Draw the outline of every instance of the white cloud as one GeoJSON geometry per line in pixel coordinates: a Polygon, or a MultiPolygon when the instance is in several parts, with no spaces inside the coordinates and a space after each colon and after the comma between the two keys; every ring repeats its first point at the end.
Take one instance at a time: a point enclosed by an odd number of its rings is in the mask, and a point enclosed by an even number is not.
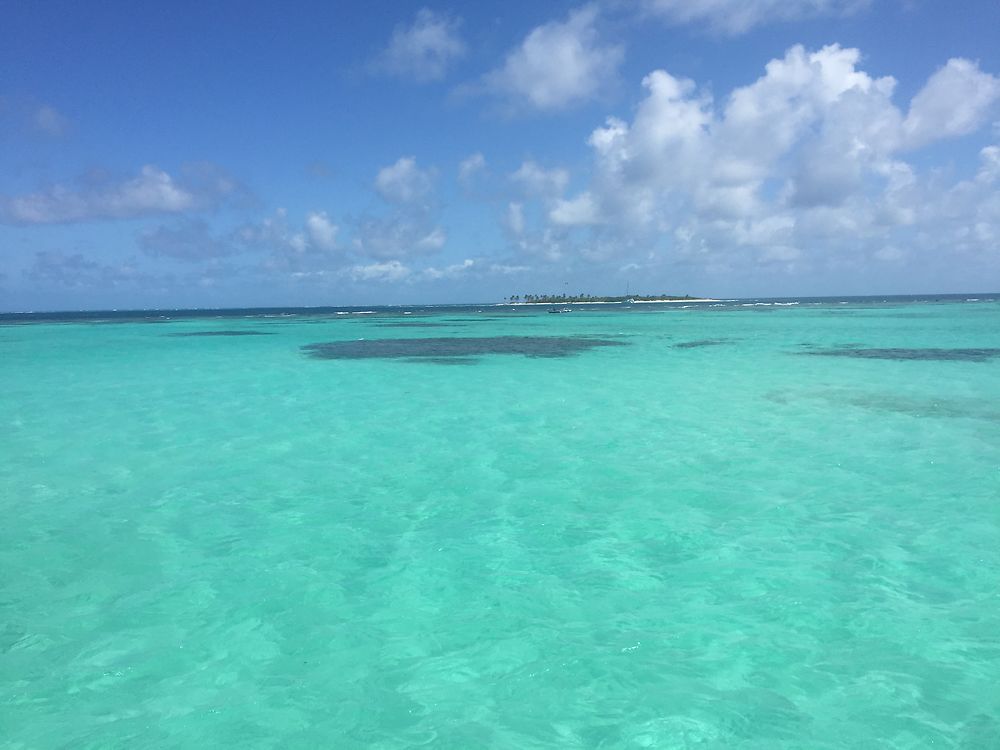
{"type": "Polygon", "coordinates": [[[840,205],[861,187],[864,172],[884,163],[900,143],[901,114],[890,100],[896,81],[888,77],[876,79],[857,69],[860,52],[832,45],[811,53],[796,45],[783,58],[771,61],[758,81],[732,91],[721,111],[690,81],[675,78],[665,71],[654,71],[642,81],[647,93],[630,124],[614,118],[590,135],[598,172],[592,197],[585,193],[561,207],[561,215],[571,224],[572,208],[589,220],[596,216],[617,217],[623,222],[652,225],[682,205],[706,218],[736,220],[755,215],[764,209],[762,194],[765,182],[785,182],[784,201],[801,206],[840,205]]]}
{"type": "Polygon", "coordinates": [[[596,5],[588,5],[571,13],[566,21],[548,23],[533,29],[521,43],[508,54],[503,65],[485,76],[486,89],[508,99],[514,106],[524,106],[543,111],[560,110],[598,96],[616,77],[625,52],[621,46],[601,42],[596,25],[598,13],[596,5]]]}
{"type": "Polygon", "coordinates": [[[982,164],[977,176],[977,181],[986,184],[990,184],[995,181],[1000,180],[1000,147],[994,145],[985,147],[980,152],[980,157],[982,164]]]}
{"type": "Polygon", "coordinates": [[[870,5],[870,0],[640,0],[640,7],[645,13],[659,17],[671,24],[705,24],[715,32],[735,36],[746,32],[755,27],[776,22],[784,22],[812,18],[850,15],[870,5]]]}
{"type": "Polygon", "coordinates": [[[391,203],[398,204],[408,204],[426,199],[433,188],[433,181],[432,174],[419,168],[414,157],[410,156],[400,158],[392,165],[380,169],[376,176],[375,185],[376,190],[382,198],[391,203]]]}
{"type": "Polygon", "coordinates": [[[258,222],[240,226],[231,236],[231,241],[248,251],[265,251],[269,254],[262,264],[266,271],[302,275],[337,267],[343,263],[343,254],[339,252],[336,240],[339,229],[329,218],[326,212],[309,212],[301,228],[289,224],[287,209],[279,208],[271,215],[258,222]]]}
{"type": "Polygon", "coordinates": [[[935,72],[913,100],[903,126],[905,144],[909,147],[916,147],[940,138],[964,135],[980,128],[997,112],[997,103],[1000,99],[1000,78],[980,71],[977,64],[965,59],[953,58],[943,67],[935,72]]]}
{"type": "Polygon", "coordinates": [[[300,255],[309,249],[309,242],[305,232],[293,229],[289,226],[287,209],[279,207],[273,214],[255,223],[247,224],[240,227],[234,232],[234,239],[246,247],[256,249],[266,249],[274,251],[291,251],[300,255]]]}
{"type": "Polygon", "coordinates": [[[336,238],[338,231],[338,227],[331,222],[326,212],[312,212],[307,215],[306,220],[306,231],[313,245],[322,250],[331,250],[335,248],[336,244],[336,238]]]}
{"type": "Polygon", "coordinates": [[[408,278],[411,273],[410,269],[397,260],[392,260],[387,262],[375,263],[365,265],[361,264],[352,266],[346,270],[347,275],[355,281],[397,282],[408,278]]]}
{"type": "Polygon", "coordinates": [[[416,242],[417,247],[421,249],[434,251],[439,250],[444,246],[447,240],[447,236],[444,230],[440,227],[435,227],[430,232],[416,242]]]}
{"type": "Polygon", "coordinates": [[[924,176],[900,157],[909,150],[936,140],[964,135],[988,126],[997,98],[997,79],[967,61],[951,61],[928,81],[905,110],[893,103],[896,81],[890,76],[875,77],[860,68],[860,52],[831,45],[811,52],[798,45],[768,64],[760,78],[716,101],[693,82],[656,70],[643,79],[644,94],[629,121],[611,116],[589,136],[593,160],[589,183],[573,195],[561,194],[569,181],[521,180],[537,187],[523,192],[541,211],[530,211],[530,204],[519,207],[520,232],[511,232],[510,207],[504,220],[512,246],[521,253],[553,260],[572,256],[649,263],[629,253],[650,253],[707,268],[731,268],[746,261],[799,270],[811,263],[835,263],[837,258],[890,257],[889,247],[902,248],[914,243],[983,253],[1000,237],[1000,195],[995,187],[1000,171],[1000,147],[983,148],[979,167],[973,178],[948,186],[934,171],[924,176]],[[542,215],[543,221],[530,228],[523,217],[542,215]]]}
{"type": "Polygon", "coordinates": [[[432,224],[429,216],[422,214],[397,214],[386,217],[367,217],[357,222],[354,229],[353,246],[358,253],[380,259],[395,259],[417,255],[433,254],[442,248],[446,240],[446,235],[443,229],[432,224]]]}
{"type": "Polygon", "coordinates": [[[200,179],[210,176],[206,170],[197,170],[189,176],[195,178],[183,183],[155,166],[146,165],[135,178],[114,182],[104,178],[91,180],[75,187],[57,184],[45,190],[22,196],[8,197],[0,196],[0,221],[16,224],[36,224],[67,223],[106,219],[120,219],[162,214],[173,214],[213,207],[237,189],[233,182],[215,172],[211,179],[200,179]]]}
{"type": "Polygon", "coordinates": [[[458,176],[460,183],[467,185],[480,173],[486,169],[486,159],[482,153],[477,152],[462,160],[459,165],[458,176]]]}
{"type": "Polygon", "coordinates": [[[529,266],[523,265],[500,264],[494,263],[489,266],[490,273],[502,275],[514,275],[529,272],[533,269],[529,266]]]}
{"type": "Polygon", "coordinates": [[[376,70],[400,77],[413,79],[419,82],[435,81],[443,78],[449,66],[464,56],[466,52],[466,46],[459,33],[460,21],[441,14],[437,14],[426,8],[419,10],[412,24],[396,26],[386,48],[377,58],[374,64],[376,70]]]}
{"type": "Polygon", "coordinates": [[[558,200],[549,215],[551,221],[555,224],[573,226],[589,225],[599,223],[598,209],[593,197],[590,192],[583,192],[575,198],[568,200],[558,200]]]}
{"type": "Polygon", "coordinates": [[[555,262],[564,259],[572,250],[572,244],[566,233],[559,228],[543,227],[544,228],[526,231],[516,238],[514,246],[518,253],[549,262],[555,262]]]}
{"type": "Polygon", "coordinates": [[[505,223],[507,230],[515,236],[519,236],[523,234],[525,230],[525,224],[524,207],[522,203],[518,202],[510,202],[508,205],[505,223]]]}
{"type": "Polygon", "coordinates": [[[353,246],[358,253],[380,259],[399,259],[414,255],[435,253],[443,247],[446,241],[446,234],[443,228],[437,225],[436,219],[439,209],[434,193],[434,171],[419,168],[414,157],[408,156],[399,159],[393,164],[379,170],[375,180],[375,190],[390,206],[389,213],[379,216],[367,216],[355,221],[353,236],[353,246]]]}
{"type": "Polygon", "coordinates": [[[519,185],[525,194],[531,197],[541,197],[549,199],[560,196],[566,188],[569,182],[569,174],[565,169],[559,168],[546,169],[531,160],[522,163],[518,170],[510,175],[512,181],[519,185]]]}
{"type": "Polygon", "coordinates": [[[625,131],[620,122],[613,122],[591,135],[591,142],[607,165],[614,171],[625,170],[628,179],[665,179],[669,182],[688,181],[701,173],[707,153],[708,126],[711,122],[710,99],[697,95],[693,81],[676,78],[660,69],[643,78],[643,85],[649,93],[638,109],[632,125],[625,131]]]}
{"type": "Polygon", "coordinates": [[[355,281],[372,281],[384,283],[394,283],[405,282],[409,284],[443,280],[454,281],[471,277],[478,278],[488,275],[513,275],[529,271],[530,267],[491,263],[483,259],[466,258],[458,262],[441,267],[429,266],[422,269],[413,268],[396,259],[368,264],[357,264],[344,269],[341,274],[355,281]]]}
{"type": "Polygon", "coordinates": [[[428,267],[421,272],[421,276],[425,279],[431,280],[448,279],[456,279],[464,276],[477,267],[477,262],[471,259],[466,259],[460,263],[453,264],[443,268],[428,267]]]}

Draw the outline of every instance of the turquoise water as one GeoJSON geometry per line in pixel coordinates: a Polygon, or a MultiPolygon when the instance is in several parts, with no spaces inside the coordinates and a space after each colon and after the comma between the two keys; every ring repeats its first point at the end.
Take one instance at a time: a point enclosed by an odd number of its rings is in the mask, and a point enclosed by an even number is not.
{"type": "Polygon", "coordinates": [[[1000,359],[1000,301],[933,303],[597,307],[554,316],[541,309],[449,308],[334,315],[0,325],[0,748],[984,748],[1000,748],[1000,359]],[[440,355],[440,344],[418,343],[407,357],[317,358],[301,347],[324,342],[495,336],[606,343],[567,353],[440,355]],[[181,336],[209,332],[256,332],[274,335],[181,336]]]}

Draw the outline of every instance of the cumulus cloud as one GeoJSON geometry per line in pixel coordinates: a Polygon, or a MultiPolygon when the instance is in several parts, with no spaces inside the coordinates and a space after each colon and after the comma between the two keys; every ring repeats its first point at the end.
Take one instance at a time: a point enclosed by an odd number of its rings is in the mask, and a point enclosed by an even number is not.
{"type": "MultiPolygon", "coordinates": [[[[338,270],[345,264],[345,254],[337,241],[339,228],[324,211],[308,212],[301,224],[289,221],[288,211],[280,207],[270,215],[226,231],[214,230],[204,219],[181,219],[168,224],[145,229],[137,234],[137,244],[146,255],[200,265],[202,271],[220,267],[219,259],[237,256],[256,256],[260,259],[245,267],[269,274],[287,274],[295,277],[338,270]]],[[[223,269],[222,274],[232,271],[223,269]]]]}
{"type": "Polygon", "coordinates": [[[512,105],[542,111],[556,111],[595,98],[617,78],[617,70],[624,57],[622,46],[603,42],[597,30],[598,11],[596,5],[588,5],[571,13],[566,21],[554,21],[534,28],[519,45],[508,53],[502,66],[487,74],[484,80],[486,89],[504,98],[512,105]]]}
{"type": "Polygon", "coordinates": [[[461,261],[444,266],[428,266],[421,269],[412,267],[398,260],[354,265],[343,270],[341,274],[355,281],[372,281],[382,283],[400,283],[413,284],[445,280],[454,281],[470,278],[479,278],[495,275],[509,276],[530,271],[529,267],[521,265],[509,265],[494,263],[482,258],[466,258],[461,261]]]}
{"type": "Polygon", "coordinates": [[[503,222],[515,250],[551,261],[571,256],[597,260],[656,250],[653,258],[627,258],[640,266],[664,256],[706,268],[732,268],[734,262],[753,262],[791,268],[867,253],[882,260],[898,259],[895,249],[919,242],[983,253],[1000,233],[1000,199],[994,186],[1000,167],[1000,153],[994,145],[983,149],[977,176],[949,187],[933,175],[922,175],[902,157],[924,144],[973,132],[988,124],[997,99],[997,79],[967,60],[953,60],[932,76],[905,109],[893,102],[896,81],[890,76],[874,77],[860,68],[860,52],[831,45],[812,52],[798,45],[767,64],[761,77],[718,101],[695,83],[659,69],[643,78],[643,96],[629,120],[610,116],[588,139],[593,159],[589,184],[574,194],[562,194],[568,180],[522,180],[540,187],[522,193],[543,209],[529,214],[528,205],[509,206],[503,222]]]}
{"type": "Polygon", "coordinates": [[[427,199],[433,188],[433,177],[431,172],[419,168],[414,157],[408,156],[399,159],[393,164],[380,169],[376,176],[375,187],[378,194],[389,203],[400,204],[409,204],[427,199]]]}
{"type": "Polygon", "coordinates": [[[355,281],[398,282],[408,278],[412,272],[409,268],[396,259],[385,262],[355,265],[346,269],[346,275],[355,281]]]}
{"type": "Polygon", "coordinates": [[[374,68],[378,71],[404,78],[409,78],[422,83],[442,79],[450,66],[466,54],[466,46],[459,33],[461,22],[425,8],[419,10],[413,22],[408,25],[400,25],[395,28],[387,46],[374,61],[374,68]]]}
{"type": "Polygon", "coordinates": [[[600,220],[597,205],[591,193],[585,192],[570,200],[558,200],[550,212],[549,216],[553,224],[575,226],[597,224],[600,220]]]}
{"type": "Polygon", "coordinates": [[[375,180],[375,191],[389,207],[388,212],[363,217],[354,222],[353,247],[357,253],[379,259],[396,260],[413,255],[428,255],[439,251],[446,243],[446,232],[435,223],[439,212],[434,189],[434,172],[420,168],[413,156],[406,156],[379,170],[375,180]]]}
{"type": "Polygon", "coordinates": [[[976,179],[980,183],[988,185],[1000,180],[1000,147],[993,145],[982,148],[980,152],[981,166],[977,174],[976,179]]]}
{"type": "Polygon", "coordinates": [[[423,249],[434,251],[439,250],[446,244],[447,239],[447,235],[441,227],[434,227],[431,231],[417,241],[417,247],[423,249]]]}
{"type": "Polygon", "coordinates": [[[646,14],[656,16],[671,24],[703,24],[715,32],[733,36],[743,34],[755,27],[777,22],[783,22],[813,18],[850,15],[870,6],[870,0],[640,0],[639,6],[646,14]]]}
{"type": "Polygon", "coordinates": [[[903,135],[906,147],[918,147],[938,138],[964,135],[980,128],[997,112],[997,104],[1000,99],[1000,78],[981,71],[976,63],[963,59],[950,59],[945,66],[935,72],[914,98],[903,125],[903,135]]]}
{"type": "Polygon", "coordinates": [[[80,222],[107,219],[121,219],[164,214],[174,214],[213,208],[239,190],[235,182],[221,171],[209,165],[192,165],[180,180],[152,165],[145,165],[136,177],[123,180],[112,180],[103,175],[91,176],[71,186],[57,184],[37,192],[19,196],[0,196],[0,221],[11,224],[44,224],[80,222]]]}
{"type": "Polygon", "coordinates": [[[336,246],[336,239],[339,229],[329,218],[326,212],[312,212],[307,215],[305,225],[307,234],[313,245],[321,250],[333,250],[336,246]]]}
{"type": "Polygon", "coordinates": [[[912,225],[922,230],[915,237],[916,242],[926,247],[945,247],[954,252],[970,255],[989,256],[995,262],[1000,260],[1000,146],[992,145],[981,149],[979,156],[979,167],[973,178],[959,181],[953,185],[942,185],[936,182],[912,185],[908,196],[910,203],[914,207],[912,225]]]}
{"type": "Polygon", "coordinates": [[[425,268],[421,273],[421,278],[428,280],[436,280],[445,279],[452,280],[460,278],[464,276],[477,267],[477,262],[471,259],[466,259],[459,263],[450,265],[443,268],[431,267],[425,268]]]}
{"type": "Polygon", "coordinates": [[[518,237],[524,234],[526,226],[523,203],[519,202],[511,202],[508,204],[505,222],[505,227],[513,236],[518,237]]]}
{"type": "Polygon", "coordinates": [[[382,259],[396,259],[416,255],[428,255],[439,251],[446,243],[446,234],[442,228],[431,225],[429,217],[421,215],[413,216],[395,214],[387,217],[367,217],[357,222],[354,231],[354,250],[360,254],[382,259]]]}
{"type": "Polygon", "coordinates": [[[243,225],[234,231],[228,239],[245,251],[266,252],[263,270],[280,273],[302,273],[339,267],[343,262],[343,255],[337,242],[339,227],[330,220],[326,212],[309,212],[301,226],[290,223],[286,209],[280,208],[271,215],[257,222],[243,225]]]}
{"type": "Polygon", "coordinates": [[[453,282],[474,279],[480,279],[492,276],[511,276],[526,273],[532,270],[529,266],[498,263],[485,258],[466,258],[457,262],[442,266],[426,266],[421,268],[396,260],[392,260],[369,263],[360,263],[343,268],[338,275],[356,282],[373,282],[387,284],[397,284],[401,283],[409,285],[445,281],[453,282]]]}
{"type": "Polygon", "coordinates": [[[515,275],[527,273],[533,270],[530,266],[524,265],[517,265],[498,263],[493,263],[488,266],[489,273],[499,275],[515,275]]]}
{"type": "Polygon", "coordinates": [[[466,258],[460,261],[443,266],[427,266],[423,268],[416,268],[397,260],[354,265],[344,269],[340,274],[354,281],[372,281],[389,284],[396,283],[416,284],[439,281],[458,281],[466,279],[479,279],[491,276],[513,276],[531,271],[530,266],[495,263],[483,258],[466,258]]]}
{"type": "Polygon", "coordinates": [[[460,161],[458,172],[458,179],[461,184],[468,186],[474,179],[478,175],[486,169],[486,159],[482,153],[477,152],[460,161]]]}
{"type": "Polygon", "coordinates": [[[565,260],[569,256],[576,254],[573,241],[566,231],[559,227],[545,226],[526,226],[521,233],[514,237],[513,248],[521,260],[527,257],[537,261],[552,263],[565,260]]]}
{"type": "Polygon", "coordinates": [[[560,168],[545,169],[533,161],[529,160],[522,163],[518,170],[510,175],[511,180],[528,196],[551,199],[562,195],[568,184],[570,177],[567,170],[560,168]]]}

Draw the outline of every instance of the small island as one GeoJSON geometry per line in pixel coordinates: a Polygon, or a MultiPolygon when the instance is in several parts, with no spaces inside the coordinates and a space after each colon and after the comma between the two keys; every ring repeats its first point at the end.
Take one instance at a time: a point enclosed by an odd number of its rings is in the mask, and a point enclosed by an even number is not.
{"type": "Polygon", "coordinates": [[[530,304],[617,304],[671,302],[714,302],[719,300],[701,297],[659,294],[655,295],[603,296],[595,296],[587,294],[571,295],[541,294],[543,295],[526,294],[524,295],[514,295],[505,299],[505,304],[521,305],[530,304]]]}

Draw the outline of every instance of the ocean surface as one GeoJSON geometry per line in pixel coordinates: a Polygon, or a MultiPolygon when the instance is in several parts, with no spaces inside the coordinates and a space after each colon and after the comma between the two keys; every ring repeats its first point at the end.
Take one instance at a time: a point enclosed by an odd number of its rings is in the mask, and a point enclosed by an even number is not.
{"type": "Polygon", "coordinates": [[[548,315],[549,307],[499,306],[20,315],[0,315],[0,744],[1,748],[492,748],[849,749],[1000,749],[1000,295],[577,306],[570,314],[548,315]]]}

